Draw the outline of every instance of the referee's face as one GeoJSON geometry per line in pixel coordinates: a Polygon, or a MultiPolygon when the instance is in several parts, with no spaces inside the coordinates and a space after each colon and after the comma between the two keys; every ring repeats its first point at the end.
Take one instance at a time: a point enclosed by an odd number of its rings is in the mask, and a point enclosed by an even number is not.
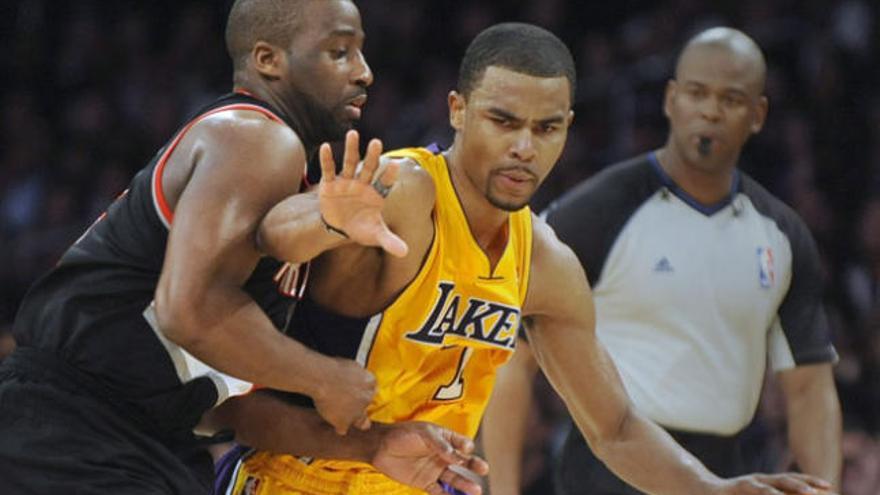
{"type": "Polygon", "coordinates": [[[454,91],[450,96],[450,117],[457,134],[455,146],[460,147],[464,172],[470,184],[494,206],[505,211],[515,211],[524,207],[559,158],[565,144],[568,128],[573,117],[569,80],[565,77],[538,77],[491,65],[467,98],[454,91]]]}
{"type": "Polygon", "coordinates": [[[751,135],[761,130],[767,110],[767,99],[761,94],[763,85],[761,69],[750,57],[721,46],[702,46],[690,49],[683,54],[679,62],[675,79],[668,82],[664,104],[664,111],[670,122],[671,148],[684,163],[710,173],[728,173],[736,165],[742,148],[751,135]]]}

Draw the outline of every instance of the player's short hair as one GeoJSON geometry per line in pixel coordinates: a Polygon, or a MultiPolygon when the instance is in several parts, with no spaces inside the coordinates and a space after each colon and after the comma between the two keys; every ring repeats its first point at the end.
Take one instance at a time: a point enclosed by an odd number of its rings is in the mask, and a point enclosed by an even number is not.
{"type": "Polygon", "coordinates": [[[231,8],[226,25],[225,38],[227,49],[235,70],[242,68],[246,59],[256,42],[261,40],[286,49],[291,43],[294,35],[299,27],[300,16],[303,4],[309,0],[235,0],[231,8]]]}
{"type": "Polygon", "coordinates": [[[458,84],[458,91],[467,98],[490,66],[497,66],[527,75],[539,77],[566,77],[570,84],[572,101],[574,97],[576,78],[576,71],[572,55],[568,48],[557,36],[543,28],[531,24],[521,23],[501,23],[490,27],[481,32],[468,46],[460,66],[458,84]]]}

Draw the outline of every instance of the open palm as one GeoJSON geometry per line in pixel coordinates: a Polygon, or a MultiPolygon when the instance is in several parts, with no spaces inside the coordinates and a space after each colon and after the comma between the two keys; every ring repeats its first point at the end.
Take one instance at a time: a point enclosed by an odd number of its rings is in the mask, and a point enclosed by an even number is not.
{"type": "Polygon", "coordinates": [[[393,255],[401,257],[406,255],[408,251],[406,243],[389,229],[382,216],[382,210],[385,204],[385,196],[396,181],[399,167],[397,163],[390,162],[381,173],[377,175],[382,148],[382,142],[376,139],[371,140],[360,168],[359,136],[356,131],[349,131],[346,136],[342,168],[338,176],[335,171],[336,167],[330,146],[326,143],[321,146],[319,154],[322,175],[318,190],[320,212],[327,224],[342,232],[355,242],[368,246],[378,246],[393,255]]]}

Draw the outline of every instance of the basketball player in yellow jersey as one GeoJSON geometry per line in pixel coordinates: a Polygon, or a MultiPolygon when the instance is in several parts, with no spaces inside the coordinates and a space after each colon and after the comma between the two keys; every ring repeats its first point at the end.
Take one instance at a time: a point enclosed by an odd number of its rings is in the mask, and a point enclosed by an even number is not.
{"type": "MultiPolygon", "coordinates": [[[[538,361],[568,406],[576,422],[599,457],[630,483],[651,494],[720,494],[811,493],[811,486],[828,486],[814,478],[797,475],[755,475],[732,479],[717,478],[674,442],[668,434],[632,409],[612,362],[594,335],[594,316],[589,287],[576,256],[525,205],[561,155],[571,118],[575,67],[566,46],[550,33],[532,25],[502,24],[487,29],[472,42],[462,62],[458,90],[449,94],[450,122],[456,133],[452,147],[444,154],[417,148],[390,153],[399,176],[390,193],[377,181],[375,199],[352,209],[335,208],[320,200],[371,187],[371,174],[357,174],[358,145],[355,133],[349,133],[341,174],[335,177],[332,154],[325,144],[320,152],[323,177],[316,196],[291,197],[278,204],[265,218],[260,230],[261,247],[276,258],[298,261],[323,253],[312,264],[309,292],[302,306],[312,327],[298,336],[322,352],[353,357],[376,375],[377,393],[367,411],[375,424],[423,419],[474,436],[498,368],[510,355],[520,320],[525,324],[538,361]]],[[[441,482],[411,488],[391,480],[366,463],[297,457],[263,452],[244,456],[228,493],[283,494],[367,494],[456,493],[441,482]]],[[[232,428],[263,424],[261,435],[243,438],[254,446],[278,433],[272,415],[252,407],[232,428]]],[[[378,165],[381,145],[375,141],[369,144],[362,168],[373,171],[378,165]]],[[[256,399],[253,395],[230,402],[234,408],[256,399]]],[[[305,445],[295,453],[311,455],[305,445]]]]}

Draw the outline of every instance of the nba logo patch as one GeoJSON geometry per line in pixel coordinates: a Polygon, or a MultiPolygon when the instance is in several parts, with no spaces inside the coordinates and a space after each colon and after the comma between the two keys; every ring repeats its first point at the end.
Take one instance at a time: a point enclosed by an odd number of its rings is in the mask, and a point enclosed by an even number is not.
{"type": "Polygon", "coordinates": [[[766,288],[774,287],[775,282],[774,259],[772,248],[758,247],[757,252],[758,268],[759,280],[761,287],[766,288]]]}

